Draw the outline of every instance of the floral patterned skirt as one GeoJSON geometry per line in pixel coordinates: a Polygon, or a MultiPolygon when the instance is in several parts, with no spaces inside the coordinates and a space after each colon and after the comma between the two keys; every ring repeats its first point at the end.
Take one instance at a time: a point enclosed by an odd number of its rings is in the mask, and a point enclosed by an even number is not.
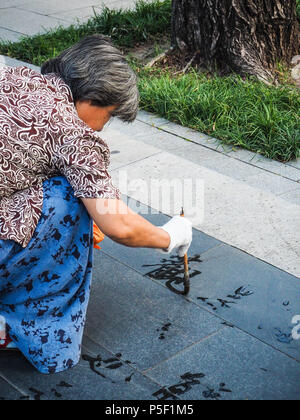
{"type": "Polygon", "coordinates": [[[80,358],[82,338],[90,292],[92,272],[93,242],[93,223],[81,201],[74,197],[73,189],[64,177],[56,177],[44,182],[44,201],[42,215],[31,242],[25,249],[13,241],[0,240],[0,318],[5,320],[7,332],[18,348],[33,365],[42,373],[51,374],[66,370],[76,365],[80,358]]]}

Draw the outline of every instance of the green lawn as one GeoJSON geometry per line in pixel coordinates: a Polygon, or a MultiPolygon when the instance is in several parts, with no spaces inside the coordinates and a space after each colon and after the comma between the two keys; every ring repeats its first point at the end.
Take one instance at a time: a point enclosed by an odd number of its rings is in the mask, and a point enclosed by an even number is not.
{"type": "MultiPolygon", "coordinates": [[[[228,77],[209,76],[205,74],[198,74],[192,70],[187,74],[174,76],[169,72],[156,69],[146,70],[136,61],[131,62],[140,76],[139,84],[141,95],[141,105],[143,109],[156,113],[170,120],[219,138],[225,143],[242,147],[270,158],[282,161],[289,161],[300,157],[300,92],[294,87],[286,83],[278,87],[268,86],[252,78],[245,80],[235,75],[228,77]]],[[[112,37],[116,45],[126,50],[139,43],[148,42],[154,43],[163,36],[170,34],[171,0],[157,1],[149,4],[139,0],[135,11],[114,11],[104,8],[101,14],[94,17],[86,24],[74,25],[67,29],[60,28],[45,35],[24,38],[18,43],[0,43],[0,54],[11,56],[37,65],[54,56],[86,35],[96,33],[103,33],[112,37]]],[[[300,0],[297,0],[298,11],[300,19],[300,0]]]]}

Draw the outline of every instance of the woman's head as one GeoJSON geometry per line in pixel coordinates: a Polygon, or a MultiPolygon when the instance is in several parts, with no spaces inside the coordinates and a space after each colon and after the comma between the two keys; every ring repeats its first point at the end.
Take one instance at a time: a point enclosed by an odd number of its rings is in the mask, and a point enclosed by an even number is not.
{"type": "Polygon", "coordinates": [[[73,95],[74,103],[88,103],[92,106],[96,107],[113,109],[111,115],[116,116],[124,121],[131,122],[135,119],[138,111],[139,97],[137,85],[137,78],[135,74],[128,64],[122,53],[116,48],[112,44],[109,38],[99,35],[94,35],[85,38],[61,53],[57,58],[48,61],[41,67],[42,74],[55,73],[59,75],[70,88],[73,95]]]}

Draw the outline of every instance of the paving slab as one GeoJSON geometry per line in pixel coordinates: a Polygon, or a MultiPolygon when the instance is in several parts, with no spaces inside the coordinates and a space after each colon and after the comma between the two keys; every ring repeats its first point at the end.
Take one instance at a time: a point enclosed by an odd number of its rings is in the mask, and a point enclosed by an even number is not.
{"type": "Polygon", "coordinates": [[[78,9],[70,10],[58,13],[51,14],[52,17],[60,18],[61,19],[68,21],[72,24],[79,22],[80,24],[85,22],[95,15],[96,14],[100,14],[102,9],[99,7],[92,6],[90,7],[86,7],[78,9]]]}
{"type": "Polygon", "coordinates": [[[180,296],[171,294],[165,288],[131,269],[118,261],[99,252],[95,257],[94,281],[91,300],[88,313],[88,322],[85,333],[91,340],[102,345],[113,353],[122,353],[124,357],[134,363],[138,370],[146,370],[200,340],[225,327],[220,321],[206,311],[187,301],[180,296]]]}
{"type": "Polygon", "coordinates": [[[179,399],[198,400],[300,400],[300,367],[298,363],[288,358],[257,340],[237,330],[227,328],[201,342],[196,344],[183,352],[168,360],[151,370],[146,372],[147,376],[156,381],[165,384],[155,394],[158,400],[164,399],[172,400],[174,392],[179,399]]]}
{"type": "MultiPolygon", "coordinates": [[[[300,279],[293,276],[245,253],[226,244],[219,242],[211,242],[200,232],[194,229],[194,237],[192,245],[189,251],[189,261],[191,284],[191,292],[188,299],[231,324],[236,326],[292,357],[300,361],[300,341],[293,340],[292,335],[293,325],[292,320],[295,315],[300,314],[300,279]]],[[[103,243],[103,252],[122,262],[145,276],[149,277],[163,285],[175,294],[183,290],[183,265],[181,259],[176,256],[165,256],[151,250],[146,250],[142,253],[138,250],[123,247],[108,240],[103,243]]],[[[163,224],[162,215],[144,215],[148,220],[157,225],[163,224]]],[[[101,266],[100,261],[96,266],[101,266]]]]}
{"type": "Polygon", "coordinates": [[[84,3],[80,0],[53,0],[50,2],[46,0],[27,0],[18,5],[19,9],[27,10],[44,15],[51,16],[56,15],[62,13],[66,18],[65,12],[69,12],[68,21],[71,17],[75,18],[72,20],[75,22],[77,17],[82,17],[81,9],[90,7],[90,16],[94,15],[92,8],[93,7],[101,9],[104,5],[112,9],[128,8],[132,8],[135,6],[136,0],[106,0],[102,1],[98,0],[85,0],[84,3]]]}
{"type": "Polygon", "coordinates": [[[298,169],[300,170],[300,158],[297,160],[295,160],[288,163],[288,165],[298,169]]]}
{"type": "MultiPolygon", "coordinates": [[[[121,355],[117,356],[109,352],[102,347],[93,343],[88,338],[84,338],[83,355],[81,362],[76,367],[69,371],[52,375],[41,375],[20,355],[16,354],[5,357],[0,355],[0,372],[4,373],[30,400],[105,400],[154,399],[152,395],[158,387],[157,383],[145,377],[130,366],[129,361],[121,361],[121,355]]],[[[5,385],[4,390],[0,389],[0,396],[3,392],[5,398],[5,392],[10,389],[5,385]]]]}
{"type": "Polygon", "coordinates": [[[110,170],[114,170],[135,162],[140,161],[148,157],[153,156],[161,152],[159,148],[144,143],[142,148],[139,141],[133,139],[125,134],[118,131],[113,130],[108,127],[101,133],[101,137],[107,142],[110,148],[111,152],[111,159],[110,170]]]}
{"type": "Polygon", "coordinates": [[[44,0],[31,0],[33,1],[28,1],[24,4],[18,7],[21,9],[37,13],[41,15],[51,15],[56,14],[60,12],[64,12],[69,11],[73,13],[73,11],[79,10],[84,7],[101,6],[101,1],[93,0],[85,0],[83,3],[82,0],[51,0],[51,2],[44,0]]]}
{"type": "Polygon", "coordinates": [[[200,165],[224,175],[228,176],[233,179],[241,181],[250,186],[276,195],[280,195],[289,192],[298,188],[300,184],[295,181],[264,170],[253,165],[247,164],[244,162],[234,158],[229,154],[225,154],[221,152],[217,153],[213,150],[200,145],[196,148],[194,143],[185,142],[185,145],[174,151],[183,158],[189,161],[200,165]]]}
{"type": "Polygon", "coordinates": [[[6,41],[17,42],[20,38],[21,37],[26,35],[15,31],[13,31],[3,28],[0,27],[0,41],[8,42],[6,41]]]}
{"type": "Polygon", "coordinates": [[[148,125],[142,122],[137,120],[132,124],[123,123],[123,122],[115,118],[103,131],[103,136],[107,138],[109,143],[111,134],[115,138],[116,142],[122,143],[123,134],[129,138],[138,142],[139,148],[142,148],[146,145],[154,147],[160,150],[173,151],[181,149],[186,143],[188,146],[188,142],[185,142],[176,136],[157,129],[156,127],[148,125]]]}
{"type": "MultiPolygon", "coordinates": [[[[171,122],[167,122],[166,124],[159,124],[159,129],[191,141],[195,143],[216,151],[253,166],[297,182],[300,180],[300,160],[285,164],[266,158],[261,155],[248,151],[248,150],[224,144],[219,140],[202,134],[198,132],[171,122]]],[[[152,118],[144,116],[143,121],[147,122],[147,118],[152,118]]]]}
{"type": "Polygon", "coordinates": [[[5,9],[1,10],[0,19],[0,27],[27,35],[34,35],[38,33],[44,33],[50,29],[57,27],[61,25],[66,27],[66,23],[64,20],[47,16],[37,14],[26,10],[22,10],[17,8],[10,9],[5,9]]]}
{"type": "Polygon", "coordinates": [[[300,206],[300,188],[297,189],[288,193],[283,194],[280,196],[281,198],[291,202],[299,206],[300,206]]]}
{"type": "Polygon", "coordinates": [[[27,2],[28,4],[28,0],[1,0],[0,7],[0,9],[9,8],[11,8],[25,4],[27,2]]]}

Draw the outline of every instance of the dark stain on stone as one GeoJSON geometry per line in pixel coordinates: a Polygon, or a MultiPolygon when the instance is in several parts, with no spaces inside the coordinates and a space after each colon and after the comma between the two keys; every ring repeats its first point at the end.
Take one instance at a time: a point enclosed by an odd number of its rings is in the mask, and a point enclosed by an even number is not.
{"type": "Polygon", "coordinates": [[[275,336],[278,342],[286,344],[290,344],[293,340],[292,335],[291,333],[286,333],[282,332],[280,328],[275,328],[275,336]]]}
{"type": "Polygon", "coordinates": [[[64,388],[72,388],[73,386],[69,384],[64,381],[62,381],[56,386],[64,388]]]}
{"type": "Polygon", "coordinates": [[[62,398],[62,394],[61,394],[54,388],[50,391],[54,393],[52,394],[54,394],[56,398],[62,398]]]}
{"type": "Polygon", "coordinates": [[[203,392],[202,396],[206,399],[218,400],[223,396],[220,394],[225,393],[229,393],[233,392],[229,389],[226,388],[225,389],[226,385],[225,383],[221,383],[217,389],[211,388],[207,386],[207,390],[203,392]]]}
{"type": "Polygon", "coordinates": [[[206,376],[202,373],[197,373],[193,374],[188,372],[181,376],[180,375],[181,381],[169,387],[163,387],[153,394],[151,394],[159,400],[178,400],[178,395],[183,395],[189,391],[195,386],[201,384],[199,380],[206,376]]]}
{"type": "Polygon", "coordinates": [[[102,359],[100,355],[96,356],[98,357],[94,357],[87,355],[83,355],[82,358],[83,360],[88,362],[90,366],[90,369],[99,376],[103,377],[101,378],[106,378],[106,376],[98,370],[96,369],[99,368],[102,366],[102,359]]]}
{"type": "Polygon", "coordinates": [[[234,293],[230,294],[223,298],[211,299],[212,298],[202,297],[197,297],[197,300],[200,300],[208,306],[214,311],[216,311],[220,308],[225,308],[229,309],[234,305],[238,304],[238,300],[239,301],[244,298],[248,297],[254,294],[253,292],[248,290],[244,286],[240,286],[234,293]]]}
{"type": "Polygon", "coordinates": [[[170,323],[166,323],[162,328],[163,331],[169,331],[169,327],[170,328],[172,324],[170,323]]]}
{"type": "MultiPolygon", "coordinates": [[[[119,361],[119,359],[115,358],[115,357],[104,360],[102,359],[101,355],[94,357],[87,355],[82,355],[83,360],[88,362],[91,370],[99,376],[100,376],[105,379],[109,379],[114,385],[115,382],[109,378],[108,378],[103,374],[101,370],[104,369],[114,370],[119,369],[122,365],[123,367],[123,362],[119,361]]],[[[122,356],[121,354],[118,355],[122,356]]]]}
{"type": "Polygon", "coordinates": [[[133,378],[134,373],[132,373],[129,377],[125,378],[125,382],[131,382],[132,376],[133,378]]]}
{"type": "Polygon", "coordinates": [[[224,325],[231,328],[235,328],[235,326],[234,325],[229,323],[225,321],[226,322],[222,322],[222,325],[224,325]]]}
{"type": "Polygon", "coordinates": [[[161,332],[161,333],[159,337],[160,340],[164,340],[166,337],[165,333],[167,333],[172,325],[169,321],[168,323],[164,324],[162,328],[160,329],[155,330],[158,332],[162,331],[161,332]]]}
{"type": "Polygon", "coordinates": [[[30,389],[29,387],[29,392],[30,390],[33,394],[34,392],[34,400],[38,401],[42,399],[41,398],[44,394],[44,393],[40,391],[35,389],[36,388],[31,387],[30,389]]]}

